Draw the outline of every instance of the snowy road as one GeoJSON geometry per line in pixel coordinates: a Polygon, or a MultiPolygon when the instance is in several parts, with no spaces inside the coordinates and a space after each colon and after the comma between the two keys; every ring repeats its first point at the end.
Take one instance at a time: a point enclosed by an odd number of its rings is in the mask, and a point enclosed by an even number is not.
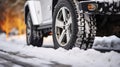
{"type": "Polygon", "coordinates": [[[0,52],[0,67],[19,67],[21,66],[15,63],[10,60],[6,59],[8,58],[9,58],[9,57],[0,52]]]}
{"type": "MultiPolygon", "coordinates": [[[[34,66],[29,63],[26,63],[18,60],[16,59],[15,58],[16,57],[18,57],[14,54],[15,55],[4,52],[0,52],[0,59],[1,63],[0,61],[0,67],[20,67],[25,66],[32,67],[34,66]],[[13,57],[11,56],[14,56],[14,58],[13,57]]],[[[19,58],[21,58],[20,56],[19,58]]]]}
{"type": "MultiPolygon", "coordinates": [[[[53,49],[53,44],[51,38],[52,37],[50,37],[46,39],[45,40],[43,47],[39,47],[27,46],[25,40],[25,36],[16,36],[10,37],[6,39],[5,34],[1,34],[0,37],[0,67],[120,67],[120,54],[116,52],[113,51],[109,52],[102,53],[93,49],[90,49],[86,51],[85,50],[81,50],[78,48],[74,48],[68,51],[61,48],[57,49],[58,50],[53,49]]],[[[111,39],[106,39],[106,36],[103,40],[105,43],[103,44],[106,44],[107,41],[111,46],[114,43],[112,39],[116,39],[115,40],[116,45],[118,45],[120,41],[116,37],[112,36],[111,39]],[[111,42],[112,44],[109,43],[111,42]],[[105,39],[107,40],[104,40],[105,39]]],[[[102,42],[102,38],[97,38],[96,42],[94,43],[101,44],[100,42],[101,40],[102,42]],[[97,43],[98,42],[100,43],[97,43]]]]}
{"type": "MultiPolygon", "coordinates": [[[[26,54],[20,54],[19,50],[18,52],[17,49],[19,49],[14,47],[16,44],[16,46],[19,45],[18,47],[22,45],[22,48],[24,46],[25,48],[26,44],[25,39],[22,35],[22,38],[18,36],[14,37],[11,37],[7,39],[6,38],[4,34],[0,37],[0,44],[4,44],[4,46],[1,45],[0,48],[1,48],[0,51],[0,67],[72,67],[70,65],[62,64],[52,61],[48,61],[44,59],[38,57],[32,56],[30,56],[26,54]],[[16,50],[11,51],[11,48],[15,48],[16,50]],[[11,44],[11,47],[9,48],[10,45],[8,44],[11,44]],[[3,49],[6,48],[5,50],[3,49]],[[21,39],[18,39],[19,38],[21,39]],[[17,39],[19,40],[16,40],[17,39]],[[5,48],[2,48],[3,47],[5,48]]],[[[46,45],[42,47],[49,48],[53,48],[53,45],[49,46],[50,45],[46,45]]],[[[48,42],[49,44],[49,41],[48,42]]]]}
{"type": "Polygon", "coordinates": [[[45,61],[45,60],[32,56],[23,55],[19,55],[19,53],[12,53],[1,51],[0,52],[0,67],[57,67],[55,66],[60,67],[72,67],[70,65],[66,65],[58,63],[45,61]],[[31,63],[31,61],[33,62],[35,62],[32,60],[38,61],[37,64],[35,63],[31,63]],[[29,60],[30,62],[29,62],[25,60],[29,60]]]}

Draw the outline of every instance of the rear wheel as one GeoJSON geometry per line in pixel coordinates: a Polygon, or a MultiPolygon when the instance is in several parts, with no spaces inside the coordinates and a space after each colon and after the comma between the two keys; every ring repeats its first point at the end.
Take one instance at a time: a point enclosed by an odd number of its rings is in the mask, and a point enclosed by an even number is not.
{"type": "Polygon", "coordinates": [[[77,37],[76,34],[77,36],[77,31],[78,29],[77,26],[78,28],[77,23],[77,15],[72,4],[69,0],[59,0],[59,1],[56,6],[54,11],[53,20],[53,35],[54,47],[57,48],[62,47],[66,49],[71,49],[73,47],[77,37]]]}
{"type": "Polygon", "coordinates": [[[43,38],[42,31],[37,31],[34,26],[33,27],[31,16],[29,12],[27,15],[26,31],[26,36],[27,44],[30,45],[41,47],[43,43],[43,38]]]}

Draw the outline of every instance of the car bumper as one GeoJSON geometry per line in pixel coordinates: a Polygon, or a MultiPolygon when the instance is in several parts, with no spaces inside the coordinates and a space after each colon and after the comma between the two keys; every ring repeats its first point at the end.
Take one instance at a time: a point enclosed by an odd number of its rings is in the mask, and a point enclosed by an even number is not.
{"type": "Polygon", "coordinates": [[[79,9],[81,13],[95,14],[110,14],[108,15],[115,14],[120,14],[120,1],[118,2],[114,2],[112,3],[108,2],[104,2],[90,1],[81,1],[79,4],[79,9]]]}

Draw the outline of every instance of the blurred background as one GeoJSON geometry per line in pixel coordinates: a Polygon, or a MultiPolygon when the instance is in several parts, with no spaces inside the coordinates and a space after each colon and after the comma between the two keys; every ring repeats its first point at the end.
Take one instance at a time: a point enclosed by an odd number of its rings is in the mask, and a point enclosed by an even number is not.
{"type": "Polygon", "coordinates": [[[26,26],[25,28],[24,17],[24,5],[26,0],[0,0],[0,33],[4,33],[3,32],[7,34],[7,36],[12,35],[20,35],[25,33],[25,30],[26,26]]]}

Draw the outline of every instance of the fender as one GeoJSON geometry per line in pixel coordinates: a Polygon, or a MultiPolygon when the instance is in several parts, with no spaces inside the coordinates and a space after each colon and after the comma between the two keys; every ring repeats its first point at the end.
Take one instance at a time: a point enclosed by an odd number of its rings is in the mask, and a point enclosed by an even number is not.
{"type": "MultiPolygon", "coordinates": [[[[24,7],[25,11],[26,12],[24,13],[28,13],[26,11],[27,8],[30,12],[31,16],[31,18],[34,26],[35,25],[40,25],[42,22],[42,15],[41,8],[41,4],[39,0],[30,0],[26,2],[24,7]]],[[[25,15],[25,19],[26,17],[27,14],[26,14],[25,15]]]]}

